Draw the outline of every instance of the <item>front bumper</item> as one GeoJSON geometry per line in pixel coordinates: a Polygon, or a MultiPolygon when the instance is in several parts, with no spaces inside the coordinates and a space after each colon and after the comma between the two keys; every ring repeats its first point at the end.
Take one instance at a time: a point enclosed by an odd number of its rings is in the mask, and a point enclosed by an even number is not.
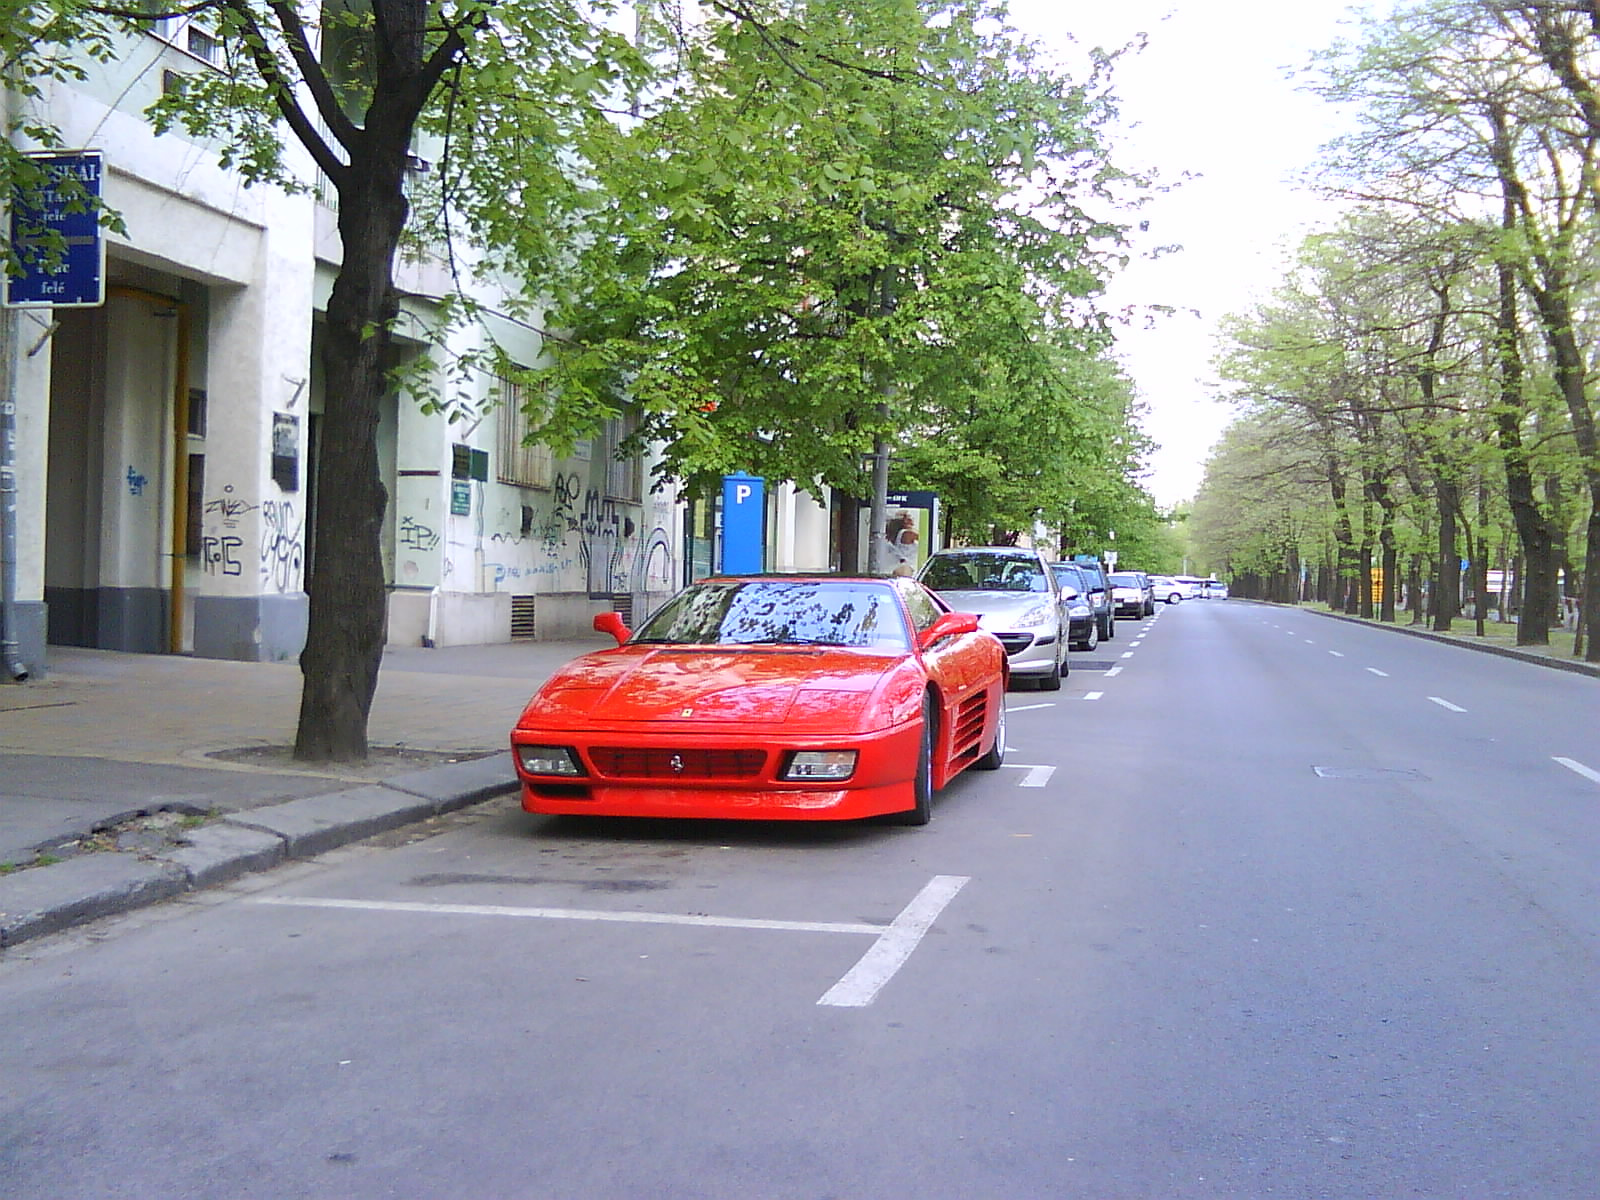
{"type": "Polygon", "coordinates": [[[908,811],[915,805],[914,774],[920,747],[920,719],[887,730],[836,738],[809,736],[782,740],[771,731],[707,731],[705,726],[649,729],[571,730],[520,728],[513,731],[511,744],[566,745],[577,750],[585,776],[529,776],[513,749],[514,765],[520,781],[522,807],[530,813],[711,819],[848,820],[908,811]],[[790,781],[779,778],[793,750],[854,749],[858,755],[856,769],[848,781],[790,781]],[[732,777],[693,765],[743,754],[751,765],[732,777]],[[687,765],[680,771],[659,767],[675,756],[687,765]]]}

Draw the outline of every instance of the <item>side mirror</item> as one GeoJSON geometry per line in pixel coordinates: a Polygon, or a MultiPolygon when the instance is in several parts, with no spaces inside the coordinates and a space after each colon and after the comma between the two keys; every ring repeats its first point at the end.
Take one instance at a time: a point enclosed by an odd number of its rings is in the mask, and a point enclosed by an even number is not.
{"type": "Polygon", "coordinates": [[[631,634],[620,614],[614,611],[599,613],[593,619],[593,628],[598,632],[610,633],[616,640],[619,645],[625,642],[631,634]]]}
{"type": "Polygon", "coordinates": [[[942,638],[976,632],[980,629],[978,615],[970,613],[951,612],[943,614],[925,631],[918,637],[918,648],[925,650],[942,638]]]}

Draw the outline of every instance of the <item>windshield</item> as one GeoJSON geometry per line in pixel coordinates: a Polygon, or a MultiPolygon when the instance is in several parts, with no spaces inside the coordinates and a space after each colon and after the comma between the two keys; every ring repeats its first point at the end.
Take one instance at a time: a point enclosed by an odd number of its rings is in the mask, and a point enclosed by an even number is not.
{"type": "Polygon", "coordinates": [[[1010,592],[1048,592],[1050,587],[1037,559],[1026,555],[998,555],[990,553],[958,554],[937,554],[926,565],[920,582],[936,591],[976,590],[1010,592]]]}
{"type": "Polygon", "coordinates": [[[903,651],[911,645],[900,604],[890,587],[871,583],[818,580],[753,579],[708,581],[688,588],[656,612],[630,637],[630,644],[784,644],[865,647],[903,651]]]}
{"type": "Polygon", "coordinates": [[[1128,587],[1141,587],[1142,583],[1137,575],[1126,573],[1113,573],[1110,577],[1113,586],[1128,587]]]}

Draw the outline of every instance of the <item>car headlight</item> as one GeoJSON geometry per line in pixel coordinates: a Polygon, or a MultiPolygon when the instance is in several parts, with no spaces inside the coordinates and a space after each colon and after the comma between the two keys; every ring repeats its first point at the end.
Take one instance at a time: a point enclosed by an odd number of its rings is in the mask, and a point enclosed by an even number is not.
{"type": "Polygon", "coordinates": [[[858,753],[854,750],[832,750],[828,751],[795,751],[780,776],[785,780],[796,781],[828,780],[835,781],[847,779],[854,773],[858,753]]]}
{"type": "Polygon", "coordinates": [[[581,776],[585,773],[572,748],[566,746],[517,744],[514,749],[522,771],[530,775],[581,776]]]}
{"type": "Polygon", "coordinates": [[[1069,616],[1080,619],[1092,615],[1092,610],[1088,605],[1081,602],[1075,602],[1068,607],[1069,616]]]}
{"type": "Polygon", "coordinates": [[[1050,619],[1050,608],[1042,605],[1031,608],[1020,617],[1015,623],[1015,628],[1027,628],[1046,624],[1050,619]]]}

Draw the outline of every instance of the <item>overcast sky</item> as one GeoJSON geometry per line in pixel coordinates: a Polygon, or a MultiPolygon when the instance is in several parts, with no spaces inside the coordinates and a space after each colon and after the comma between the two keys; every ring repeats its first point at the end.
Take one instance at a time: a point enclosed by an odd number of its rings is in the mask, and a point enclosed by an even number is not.
{"type": "Polygon", "coordinates": [[[1119,64],[1114,77],[1122,109],[1117,164],[1131,168],[1155,167],[1169,180],[1187,173],[1199,176],[1167,195],[1156,197],[1139,216],[1150,221],[1149,244],[1181,243],[1183,252],[1130,267],[1113,287],[1111,305],[1170,304],[1201,314],[1164,318],[1154,330],[1131,329],[1120,338],[1120,355],[1149,410],[1144,428],[1162,446],[1152,458],[1148,486],[1163,507],[1192,497],[1202,478],[1204,459],[1232,414],[1215,400],[1210,367],[1217,319],[1266,298],[1281,277],[1282,253],[1330,215],[1326,208],[1291,184],[1335,130],[1332,113],[1286,78],[1286,69],[1303,67],[1313,53],[1353,30],[1347,19],[1357,6],[1336,0],[1011,0],[1013,24],[1071,56],[1072,42],[1119,47],[1140,32],[1148,34],[1149,47],[1119,64]]]}

